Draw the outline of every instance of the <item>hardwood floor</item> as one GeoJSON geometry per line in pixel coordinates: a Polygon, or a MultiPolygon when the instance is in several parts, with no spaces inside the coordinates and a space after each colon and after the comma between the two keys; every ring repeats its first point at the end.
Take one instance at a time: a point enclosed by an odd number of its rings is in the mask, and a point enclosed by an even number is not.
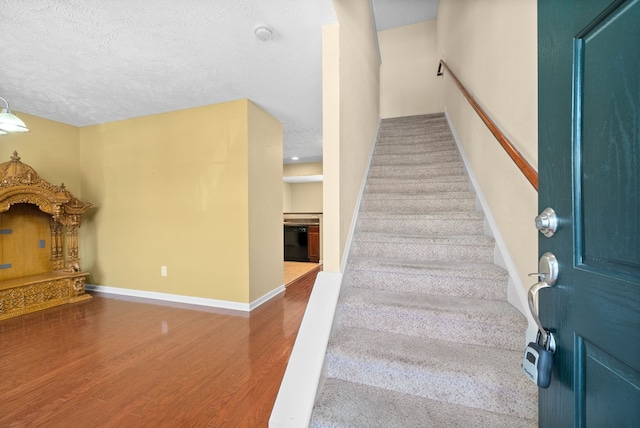
{"type": "Polygon", "coordinates": [[[313,271],[319,267],[319,263],[300,262],[284,261],[284,283],[286,287],[293,282],[303,276],[313,271]]]}
{"type": "Polygon", "coordinates": [[[91,301],[57,307],[16,318],[0,321],[0,427],[267,427],[270,414],[316,276],[313,272],[288,286],[286,292],[248,313],[183,305],[159,304],[139,299],[108,298],[96,293],[91,301]]]}

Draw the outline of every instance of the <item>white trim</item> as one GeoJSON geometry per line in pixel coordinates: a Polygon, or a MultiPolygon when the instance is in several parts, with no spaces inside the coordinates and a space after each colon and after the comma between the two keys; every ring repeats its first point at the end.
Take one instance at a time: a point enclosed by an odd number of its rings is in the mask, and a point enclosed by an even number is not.
{"type": "Polygon", "coordinates": [[[269,428],[301,428],[309,426],[310,421],[323,369],[326,352],[342,282],[342,273],[319,272],[317,277],[284,375],[269,421],[269,428]]]}
{"type": "MultiPolygon", "coordinates": [[[[249,304],[249,311],[253,310],[269,300],[285,291],[285,285],[280,285],[280,286],[268,292],[262,296],[255,300],[249,304]]],[[[229,302],[232,303],[234,302],[229,302]]]]}
{"type": "Polygon", "coordinates": [[[529,313],[526,292],[517,270],[495,220],[474,173],[448,112],[444,112],[457,146],[459,150],[474,190],[485,216],[486,221],[494,238],[497,250],[500,253],[494,255],[495,263],[506,269],[510,277],[507,292],[508,302],[521,312],[528,319],[529,325],[527,331],[527,340],[532,341],[535,336],[535,331],[531,327],[535,325],[532,317],[529,313]]]}
{"type": "Polygon", "coordinates": [[[181,295],[148,291],[132,289],[86,284],[85,288],[90,291],[102,293],[142,298],[188,304],[218,308],[235,310],[249,312],[279,294],[285,291],[285,286],[282,285],[264,295],[250,303],[245,303],[181,295]]]}
{"type": "Polygon", "coordinates": [[[319,175],[315,175],[293,176],[284,176],[283,179],[284,182],[294,184],[302,183],[306,183],[323,182],[323,175],[321,174],[319,175]]]}

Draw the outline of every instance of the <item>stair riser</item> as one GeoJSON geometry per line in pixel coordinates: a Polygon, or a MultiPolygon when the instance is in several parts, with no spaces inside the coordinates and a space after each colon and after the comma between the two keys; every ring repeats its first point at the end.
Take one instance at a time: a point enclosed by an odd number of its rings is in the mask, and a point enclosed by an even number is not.
{"type": "Polygon", "coordinates": [[[388,186],[395,186],[399,188],[415,185],[419,183],[423,183],[432,185],[444,183],[465,183],[469,180],[461,173],[461,169],[426,169],[419,171],[413,175],[408,174],[407,168],[403,171],[397,170],[383,172],[387,176],[377,174],[368,178],[367,183],[367,187],[388,186]]]}
{"type": "Polygon", "coordinates": [[[361,212],[378,212],[385,211],[389,212],[414,213],[420,212],[424,213],[428,212],[467,211],[475,211],[475,200],[471,199],[433,199],[429,200],[421,199],[411,199],[403,200],[399,199],[371,200],[364,199],[361,204],[360,208],[361,212]]]}
{"type": "Polygon", "coordinates": [[[429,274],[427,270],[422,274],[375,271],[347,270],[344,281],[344,287],[353,287],[404,292],[422,293],[436,295],[448,295],[462,297],[473,297],[482,299],[499,300],[504,299],[507,289],[507,283],[508,279],[506,275],[496,278],[464,278],[429,274]]]}
{"type": "Polygon", "coordinates": [[[471,377],[453,372],[440,372],[421,366],[406,365],[399,361],[381,361],[345,359],[331,352],[327,356],[327,373],[328,377],[340,379],[418,396],[520,417],[528,418],[537,413],[537,405],[526,392],[510,386],[493,381],[488,376],[478,377],[471,377]],[[512,408],[509,403],[518,403],[517,408],[512,408]]]}
{"type": "Polygon", "coordinates": [[[371,163],[372,166],[397,165],[412,165],[416,164],[421,165],[440,165],[444,163],[460,162],[460,156],[453,154],[439,154],[435,155],[431,154],[424,154],[408,153],[406,154],[399,154],[379,155],[375,156],[371,163]]]}
{"type": "Polygon", "coordinates": [[[429,132],[425,134],[425,128],[406,129],[401,131],[391,132],[381,130],[378,135],[378,144],[382,145],[391,144],[406,144],[430,142],[447,140],[452,141],[452,136],[451,131],[445,126],[429,127],[429,132]]]}
{"type": "Polygon", "coordinates": [[[379,184],[367,185],[365,191],[367,193],[390,193],[394,194],[399,193],[421,193],[444,192],[461,192],[469,189],[468,181],[450,182],[444,182],[422,182],[399,184],[379,184]]]}
{"type": "MultiPolygon", "coordinates": [[[[397,155],[393,158],[381,159],[379,160],[374,158],[371,163],[372,166],[403,166],[411,168],[416,167],[430,167],[428,166],[438,167],[442,163],[437,157],[419,156],[408,155],[404,156],[397,155]]],[[[452,162],[460,159],[446,157],[443,161],[446,162],[452,162]]]]}
{"type": "Polygon", "coordinates": [[[395,147],[391,145],[379,147],[378,145],[374,150],[373,160],[383,159],[389,157],[414,155],[426,157],[431,157],[452,158],[455,160],[461,160],[459,152],[454,146],[449,145],[427,146],[418,144],[411,146],[401,146],[395,147]]]}
{"type": "MultiPolygon", "coordinates": [[[[371,185],[380,184],[395,184],[396,181],[402,181],[408,183],[424,181],[431,181],[440,178],[450,178],[454,181],[465,181],[467,178],[461,165],[452,164],[451,166],[433,168],[422,166],[415,168],[409,166],[377,167],[370,169],[367,184],[371,185]]],[[[441,179],[436,181],[443,181],[441,179]]]]}
{"type": "Polygon", "coordinates": [[[408,181],[437,176],[460,176],[464,175],[464,169],[461,163],[456,162],[441,164],[433,166],[422,165],[415,167],[411,167],[406,165],[382,166],[372,166],[369,171],[368,181],[386,179],[398,179],[402,178],[408,181]]]}
{"type": "Polygon", "coordinates": [[[520,325],[504,325],[504,320],[498,319],[494,320],[486,319],[481,322],[477,319],[464,320],[455,318],[450,314],[443,314],[433,313],[423,310],[408,310],[404,308],[380,307],[373,309],[358,307],[352,307],[346,302],[339,304],[339,326],[355,328],[363,328],[418,337],[437,339],[459,343],[493,347],[515,351],[520,351],[524,344],[521,337],[524,332],[520,330],[520,325]]]}
{"type": "Polygon", "coordinates": [[[450,136],[439,135],[431,138],[407,137],[393,138],[387,138],[383,140],[379,140],[374,149],[374,154],[397,153],[424,152],[450,151],[457,147],[450,136]]]}
{"type": "Polygon", "coordinates": [[[374,158],[383,158],[395,156],[404,156],[413,155],[427,157],[453,157],[460,160],[460,155],[455,145],[449,142],[436,143],[428,143],[424,144],[420,143],[403,145],[392,145],[392,144],[380,146],[377,145],[374,149],[374,158]]]}
{"type": "Polygon", "coordinates": [[[472,234],[483,234],[483,220],[445,220],[441,219],[433,220],[421,220],[417,219],[407,220],[401,220],[390,218],[363,218],[358,221],[357,231],[364,232],[375,232],[397,234],[438,235],[453,234],[451,235],[472,234]]]}
{"type": "Polygon", "coordinates": [[[486,246],[460,245],[429,243],[424,244],[412,243],[368,242],[359,242],[356,240],[352,245],[352,255],[359,257],[395,258],[409,260],[434,261],[451,261],[466,262],[489,263],[493,262],[493,257],[492,246],[486,246]]]}

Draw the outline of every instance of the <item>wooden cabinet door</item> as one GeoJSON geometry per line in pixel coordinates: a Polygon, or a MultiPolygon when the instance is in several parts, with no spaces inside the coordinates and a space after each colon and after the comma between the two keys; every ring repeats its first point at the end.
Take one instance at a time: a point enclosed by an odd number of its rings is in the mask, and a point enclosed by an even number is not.
{"type": "Polygon", "coordinates": [[[0,281],[43,273],[51,271],[51,253],[50,240],[51,236],[49,224],[50,220],[48,215],[40,211],[35,205],[25,204],[15,204],[7,211],[0,214],[0,281]]]}
{"type": "Polygon", "coordinates": [[[319,242],[320,244],[319,225],[309,225],[308,230],[308,256],[310,262],[319,263],[319,251],[320,247],[319,242]]]}

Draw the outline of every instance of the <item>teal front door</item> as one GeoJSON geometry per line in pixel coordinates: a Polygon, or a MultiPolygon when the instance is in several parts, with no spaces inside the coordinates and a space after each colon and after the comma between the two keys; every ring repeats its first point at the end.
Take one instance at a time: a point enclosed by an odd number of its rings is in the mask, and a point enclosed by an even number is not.
{"type": "Polygon", "coordinates": [[[559,263],[557,285],[539,291],[540,317],[543,325],[554,333],[557,343],[550,388],[539,390],[540,427],[640,427],[640,0],[538,0],[539,95],[539,208],[554,208],[559,220],[558,231],[550,239],[540,234],[539,253],[555,253],[559,263]]]}

